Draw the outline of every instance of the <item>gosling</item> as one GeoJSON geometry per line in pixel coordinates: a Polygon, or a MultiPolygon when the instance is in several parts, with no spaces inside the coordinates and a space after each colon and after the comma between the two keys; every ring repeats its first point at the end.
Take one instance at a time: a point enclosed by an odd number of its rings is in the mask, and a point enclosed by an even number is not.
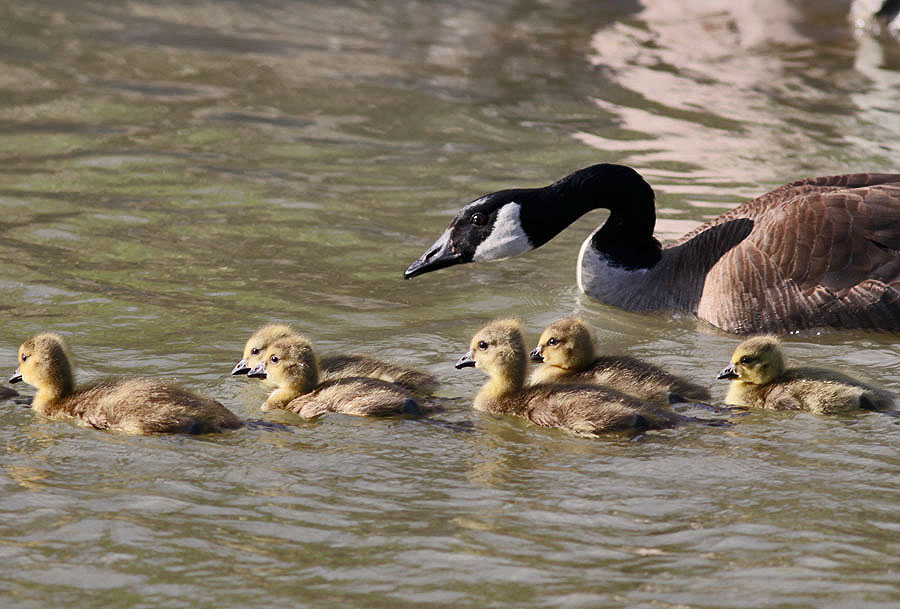
{"type": "Polygon", "coordinates": [[[583,320],[572,318],[565,318],[552,323],[543,332],[536,347],[530,353],[531,360],[542,364],[532,374],[528,384],[577,382],[600,384],[646,401],[664,404],[689,401],[698,402],[710,402],[711,395],[708,389],[672,374],[656,365],[625,355],[613,355],[597,356],[590,330],[583,320]]]}
{"type": "Polygon", "coordinates": [[[519,322],[512,320],[494,320],[478,331],[471,340],[470,350],[457,361],[456,368],[473,367],[479,368],[489,376],[489,380],[480,390],[474,400],[474,408],[490,413],[522,417],[539,426],[555,428],[580,436],[596,436],[605,432],[639,431],[672,427],[684,420],[667,406],[659,406],[599,385],[578,383],[540,383],[526,387],[527,351],[519,322]]]}
{"type": "Polygon", "coordinates": [[[784,355],[779,340],[772,336],[757,336],[742,342],[734,351],[730,364],[718,374],[718,378],[731,381],[725,402],[735,406],[779,410],[808,411],[819,414],[836,414],[858,409],[873,410],[893,409],[896,405],[896,397],[888,392],[868,385],[841,373],[819,368],[786,368],[784,355]]]}
{"type": "Polygon", "coordinates": [[[320,383],[319,359],[310,341],[303,336],[296,335],[276,341],[266,349],[263,360],[247,373],[252,379],[265,375],[275,388],[261,408],[264,412],[276,409],[288,410],[308,419],[332,412],[358,416],[383,416],[401,414],[421,415],[434,411],[434,407],[414,398],[408,390],[397,384],[370,377],[348,377],[331,379],[320,383]]]}
{"type": "Polygon", "coordinates": [[[112,430],[133,434],[150,434],[173,433],[204,434],[242,427],[244,422],[217,401],[156,379],[139,377],[119,380],[104,380],[76,388],[73,368],[67,345],[61,336],[54,333],[41,333],[25,341],[18,350],[19,365],[9,382],[13,383],[22,381],[37,388],[31,407],[41,415],[55,419],[75,418],[86,427],[112,430]]]}
{"type": "MultiPolygon", "coordinates": [[[[375,378],[399,385],[417,395],[431,395],[439,384],[433,375],[410,367],[358,354],[347,354],[321,358],[319,362],[321,381],[350,377],[368,377],[375,378]]],[[[278,340],[298,335],[291,326],[283,324],[269,324],[261,327],[246,341],[242,359],[234,366],[231,375],[247,374],[261,363],[268,347],[278,340]]],[[[264,374],[255,376],[269,387],[276,387],[264,374]]]]}

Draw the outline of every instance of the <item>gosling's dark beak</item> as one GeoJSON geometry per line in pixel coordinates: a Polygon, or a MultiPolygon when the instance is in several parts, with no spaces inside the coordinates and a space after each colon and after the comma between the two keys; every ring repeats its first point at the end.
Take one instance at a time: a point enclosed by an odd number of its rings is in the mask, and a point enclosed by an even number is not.
{"type": "Polygon", "coordinates": [[[739,377],[738,373],[737,373],[733,364],[731,364],[720,371],[717,376],[717,379],[724,380],[731,380],[738,379],[739,377]]]}
{"type": "Polygon", "coordinates": [[[476,365],[473,352],[470,350],[464,355],[458,359],[455,365],[455,368],[460,369],[467,367],[475,367],[476,365]]]}
{"type": "Polygon", "coordinates": [[[455,251],[454,250],[451,238],[451,231],[449,228],[423,255],[414,262],[408,266],[404,273],[404,278],[409,279],[422,274],[466,262],[463,258],[462,254],[455,251]]]}
{"type": "Polygon", "coordinates": [[[15,383],[23,381],[23,378],[18,368],[17,368],[14,373],[9,379],[8,382],[12,384],[13,383],[15,383]]]}
{"type": "Polygon", "coordinates": [[[251,369],[247,363],[247,359],[241,359],[234,367],[232,371],[231,370],[231,375],[243,375],[249,373],[251,369]]]}
{"type": "Polygon", "coordinates": [[[530,359],[535,362],[539,363],[543,363],[544,359],[542,355],[542,348],[539,344],[537,347],[533,349],[530,353],[530,359]]]}
{"type": "Polygon", "coordinates": [[[247,375],[251,378],[258,378],[263,379],[268,377],[265,371],[265,363],[263,362],[248,371],[247,375]]]}

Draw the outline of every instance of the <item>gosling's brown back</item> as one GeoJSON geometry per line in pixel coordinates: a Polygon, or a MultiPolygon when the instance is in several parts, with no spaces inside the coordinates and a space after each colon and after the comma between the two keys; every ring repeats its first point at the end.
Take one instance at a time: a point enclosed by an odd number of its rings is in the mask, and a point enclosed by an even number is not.
{"type": "Polygon", "coordinates": [[[439,384],[437,378],[430,374],[407,366],[374,358],[366,355],[354,354],[328,356],[321,358],[321,379],[325,381],[339,378],[356,377],[367,377],[379,379],[396,384],[410,391],[420,395],[431,395],[439,384]]]}
{"type": "Polygon", "coordinates": [[[526,387],[519,392],[496,398],[486,404],[488,410],[495,413],[521,416],[538,425],[546,427],[556,427],[575,434],[592,436],[607,432],[671,428],[684,419],[676,413],[664,407],[657,407],[646,402],[607,388],[595,385],[571,383],[544,383],[526,387]]]}
{"type": "Polygon", "coordinates": [[[423,400],[414,398],[407,390],[399,386],[380,379],[365,377],[351,377],[334,379],[320,383],[313,391],[294,398],[284,408],[306,418],[313,418],[329,412],[358,416],[387,416],[401,414],[413,414],[418,415],[429,414],[438,410],[436,406],[423,400]]]}
{"type": "Polygon", "coordinates": [[[779,379],[769,384],[758,387],[756,391],[762,398],[762,407],[779,410],[803,410],[823,414],[833,414],[857,409],[878,410],[889,410],[895,408],[897,403],[895,395],[883,390],[869,385],[842,373],[825,369],[809,368],[795,368],[787,370],[779,379]]]}
{"type": "Polygon", "coordinates": [[[55,409],[57,413],[66,414],[81,419],[86,425],[99,429],[108,429],[138,434],[173,433],[204,434],[242,427],[243,423],[239,418],[217,401],[187,390],[179,386],[155,379],[138,377],[131,379],[98,381],[77,389],[74,393],[60,400],[55,409]]]}
{"type": "Polygon", "coordinates": [[[562,382],[598,383],[643,400],[664,403],[668,403],[677,396],[690,400],[704,402],[711,400],[711,392],[706,388],[670,373],[661,367],[630,356],[598,356],[587,370],[579,372],[562,373],[557,381],[562,382]]]}

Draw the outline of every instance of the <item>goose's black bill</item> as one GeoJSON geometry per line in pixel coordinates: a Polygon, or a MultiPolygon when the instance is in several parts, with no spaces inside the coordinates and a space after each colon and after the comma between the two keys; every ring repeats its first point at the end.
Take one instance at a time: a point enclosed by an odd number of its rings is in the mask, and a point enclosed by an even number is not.
{"type": "Polygon", "coordinates": [[[404,273],[404,279],[410,279],[419,275],[469,261],[460,253],[454,250],[449,229],[420,257],[407,267],[404,273]]]}

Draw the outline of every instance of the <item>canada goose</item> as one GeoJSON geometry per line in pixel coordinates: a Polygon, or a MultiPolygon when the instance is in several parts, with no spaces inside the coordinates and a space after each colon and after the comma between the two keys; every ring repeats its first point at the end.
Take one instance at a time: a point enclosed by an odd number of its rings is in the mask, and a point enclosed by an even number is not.
{"type": "Polygon", "coordinates": [[[778,339],[772,336],[757,336],[742,342],[735,350],[731,359],[731,364],[718,374],[718,379],[727,379],[731,381],[726,398],[726,403],[737,406],[781,410],[803,410],[821,414],[835,413],[859,408],[868,409],[890,409],[896,405],[896,397],[887,392],[867,385],[851,377],[831,370],[815,368],[786,368],[784,356],[778,339]]]}
{"type": "Polygon", "coordinates": [[[543,332],[536,347],[530,353],[532,361],[543,363],[531,374],[530,385],[545,382],[575,382],[600,384],[643,400],[667,404],[675,402],[693,401],[706,402],[712,398],[709,390],[687,380],[678,377],[657,366],[627,355],[596,355],[592,335],[586,323],[577,318],[565,318],[550,324],[543,332]]]}
{"type": "Polygon", "coordinates": [[[253,379],[264,374],[275,388],[261,408],[265,411],[280,409],[291,411],[305,418],[313,418],[329,412],[360,416],[380,416],[400,414],[424,414],[432,409],[416,399],[403,387],[380,379],[365,377],[348,377],[319,382],[319,361],[311,342],[303,336],[296,335],[280,339],[268,347],[262,361],[247,374],[253,379]]]}
{"type": "Polygon", "coordinates": [[[27,340],[20,347],[18,353],[19,366],[8,382],[13,383],[21,381],[38,388],[31,405],[39,414],[52,418],[76,418],[85,426],[137,434],[174,433],[204,434],[242,427],[244,422],[217,401],[156,379],[139,377],[128,379],[100,381],[76,388],[73,369],[67,346],[62,337],[53,333],[41,333],[27,340]]]}
{"type": "Polygon", "coordinates": [[[497,191],[471,202],[458,213],[443,236],[404,272],[406,279],[455,264],[507,258],[540,247],[581,216],[597,207],[611,210],[608,219],[582,244],[578,265],[579,288],[594,299],[632,311],[688,310],[715,326],[734,333],[783,332],[822,326],[900,331],[900,174],[852,174],[799,180],[754,199],[710,221],[665,248],[653,237],[655,218],[654,191],[633,168],[603,163],[582,169],[546,187],[497,191]]]}
{"type": "Polygon", "coordinates": [[[456,368],[478,367],[491,377],[474,398],[474,408],[491,413],[519,416],[541,426],[558,428],[577,435],[593,436],[605,432],[668,428],[682,421],[681,417],[669,409],[657,406],[598,385],[571,383],[544,383],[525,387],[527,352],[519,323],[514,320],[494,320],[477,332],[470,343],[470,350],[457,361],[456,368]]]}
{"type": "MultiPolygon", "coordinates": [[[[431,395],[439,384],[436,378],[430,374],[411,367],[377,359],[370,356],[358,354],[344,354],[319,358],[321,381],[350,377],[371,377],[397,384],[418,395],[431,395]]],[[[277,340],[298,335],[291,326],[283,324],[267,324],[258,329],[246,342],[242,358],[234,367],[231,374],[236,375],[246,374],[262,362],[266,349],[277,340]]],[[[276,386],[263,374],[256,374],[257,378],[270,387],[276,386]]]]}

